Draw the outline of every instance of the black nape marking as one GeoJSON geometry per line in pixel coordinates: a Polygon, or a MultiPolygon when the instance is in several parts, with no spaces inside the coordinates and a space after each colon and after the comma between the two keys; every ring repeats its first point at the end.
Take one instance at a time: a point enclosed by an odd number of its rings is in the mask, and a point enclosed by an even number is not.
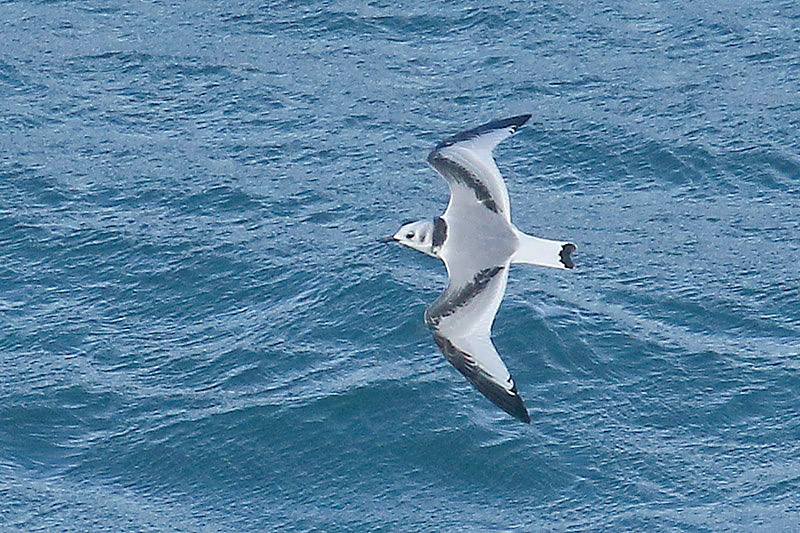
{"type": "Polygon", "coordinates": [[[560,261],[566,268],[571,269],[575,266],[573,261],[571,255],[576,249],[576,245],[569,243],[564,245],[563,245],[559,255],[560,261]]]}
{"type": "Polygon", "coordinates": [[[435,254],[441,247],[446,239],[447,235],[447,225],[445,221],[440,217],[435,217],[433,223],[434,221],[434,228],[432,238],[432,250],[435,254]]]}
{"type": "Polygon", "coordinates": [[[428,160],[431,165],[445,176],[449,176],[454,180],[472,190],[477,200],[487,208],[496,213],[500,214],[500,208],[492,197],[487,187],[470,171],[461,165],[445,157],[436,150],[429,155],[428,160]]]}
{"type": "Polygon", "coordinates": [[[512,381],[512,389],[507,389],[492,379],[475,361],[474,357],[459,349],[446,337],[434,332],[434,340],[448,361],[472,383],[479,391],[496,405],[512,416],[526,423],[530,423],[531,419],[517,390],[512,381]]]}

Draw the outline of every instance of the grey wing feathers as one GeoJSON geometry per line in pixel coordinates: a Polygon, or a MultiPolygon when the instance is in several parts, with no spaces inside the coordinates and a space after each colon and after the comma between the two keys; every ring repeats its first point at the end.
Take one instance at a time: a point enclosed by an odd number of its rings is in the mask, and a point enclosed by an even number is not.
{"type": "Polygon", "coordinates": [[[506,206],[502,204],[502,198],[498,191],[492,192],[489,187],[469,163],[458,158],[455,153],[449,153],[438,150],[431,153],[428,158],[428,162],[443,176],[452,184],[456,184],[465,187],[473,193],[476,200],[490,210],[499,214],[504,214],[506,206]]]}
{"type": "Polygon", "coordinates": [[[511,376],[491,340],[491,327],[504,294],[508,275],[508,267],[518,244],[518,239],[510,222],[510,204],[507,189],[492,155],[493,149],[530,119],[530,114],[490,122],[448,138],[438,144],[428,157],[428,162],[448,181],[451,197],[441,225],[446,230],[447,242],[437,248],[451,279],[447,288],[425,312],[425,321],[432,328],[435,341],[447,360],[484,395],[503,410],[524,422],[530,422],[530,418],[511,376]],[[482,233],[478,242],[472,237],[477,230],[482,233]]]}
{"type": "Polygon", "coordinates": [[[434,331],[434,339],[447,360],[473,384],[481,393],[506,412],[524,422],[530,423],[531,419],[517,390],[512,378],[509,376],[506,384],[501,384],[481,366],[476,357],[459,348],[449,339],[434,331]]]}
{"type": "Polygon", "coordinates": [[[480,392],[505,411],[523,421],[529,422],[530,418],[508,370],[496,350],[490,338],[491,326],[504,294],[508,273],[508,263],[481,269],[472,276],[471,280],[459,286],[454,285],[452,279],[450,285],[425,312],[425,321],[433,330],[434,339],[447,360],[467,378],[480,392]]]}
{"type": "Polygon", "coordinates": [[[456,288],[449,286],[445,291],[425,312],[425,322],[430,326],[435,327],[439,325],[442,319],[452,315],[469,304],[473,300],[484,290],[495,277],[499,273],[503,270],[504,266],[494,266],[482,270],[476,274],[471,281],[462,287],[456,288]]]}
{"type": "Polygon", "coordinates": [[[439,143],[428,156],[428,162],[447,180],[451,190],[451,204],[455,197],[462,198],[458,192],[457,187],[469,191],[477,202],[493,212],[500,214],[510,220],[510,206],[506,187],[492,156],[492,150],[503,140],[511,135],[532,116],[528,114],[491,122],[460,133],[439,143]]]}

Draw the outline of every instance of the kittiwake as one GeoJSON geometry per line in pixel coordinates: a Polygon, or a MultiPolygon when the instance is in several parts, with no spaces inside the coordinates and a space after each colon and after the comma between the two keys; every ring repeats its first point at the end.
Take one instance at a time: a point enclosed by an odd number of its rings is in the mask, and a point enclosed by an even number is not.
{"type": "Polygon", "coordinates": [[[447,181],[450,191],[450,200],[445,212],[439,217],[405,224],[391,237],[384,239],[389,242],[395,241],[443,261],[449,277],[449,285],[424,313],[425,323],[432,329],[435,342],[448,361],[457,369],[484,395],[507,413],[529,424],[531,420],[513,379],[491,341],[491,328],[505,292],[510,264],[522,263],[569,270],[575,266],[570,255],[577,249],[574,243],[543,239],[523,233],[512,224],[507,188],[492,156],[493,149],[530,119],[530,113],[491,122],[457,134],[439,143],[428,156],[427,161],[447,181]]]}

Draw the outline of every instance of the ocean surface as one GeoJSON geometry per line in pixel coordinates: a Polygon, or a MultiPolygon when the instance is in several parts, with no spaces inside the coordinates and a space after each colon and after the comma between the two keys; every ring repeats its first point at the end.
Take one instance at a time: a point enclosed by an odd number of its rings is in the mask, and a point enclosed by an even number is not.
{"type": "Polygon", "coordinates": [[[0,524],[2,532],[521,531],[593,531],[794,532],[800,530],[800,8],[796,1],[448,2],[318,2],[14,1],[0,1],[0,524]],[[438,140],[469,127],[524,112],[534,118],[494,153],[509,187],[514,223],[528,233],[578,243],[574,272],[514,266],[493,335],[534,420],[526,426],[502,412],[470,386],[439,354],[422,314],[448,282],[442,263],[413,251],[375,242],[409,219],[437,216],[446,207],[449,190],[424,159],[438,140]]]}

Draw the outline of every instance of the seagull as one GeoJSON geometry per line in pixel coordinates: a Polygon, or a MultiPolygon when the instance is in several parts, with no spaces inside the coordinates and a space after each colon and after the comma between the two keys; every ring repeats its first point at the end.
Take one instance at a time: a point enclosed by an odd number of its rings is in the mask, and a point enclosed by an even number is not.
{"type": "Polygon", "coordinates": [[[511,223],[509,197],[506,186],[492,155],[493,149],[530,119],[530,113],[491,122],[457,134],[438,143],[426,160],[447,181],[450,191],[449,205],[441,216],[404,224],[393,236],[385,238],[384,242],[397,242],[443,261],[449,277],[448,286],[424,313],[424,322],[432,329],[434,341],[448,361],[486,397],[507,413],[528,424],[531,419],[512,377],[491,340],[491,328],[505,292],[510,264],[522,263],[561,269],[572,269],[574,265],[571,255],[577,249],[574,243],[543,239],[522,233],[511,223]]]}

